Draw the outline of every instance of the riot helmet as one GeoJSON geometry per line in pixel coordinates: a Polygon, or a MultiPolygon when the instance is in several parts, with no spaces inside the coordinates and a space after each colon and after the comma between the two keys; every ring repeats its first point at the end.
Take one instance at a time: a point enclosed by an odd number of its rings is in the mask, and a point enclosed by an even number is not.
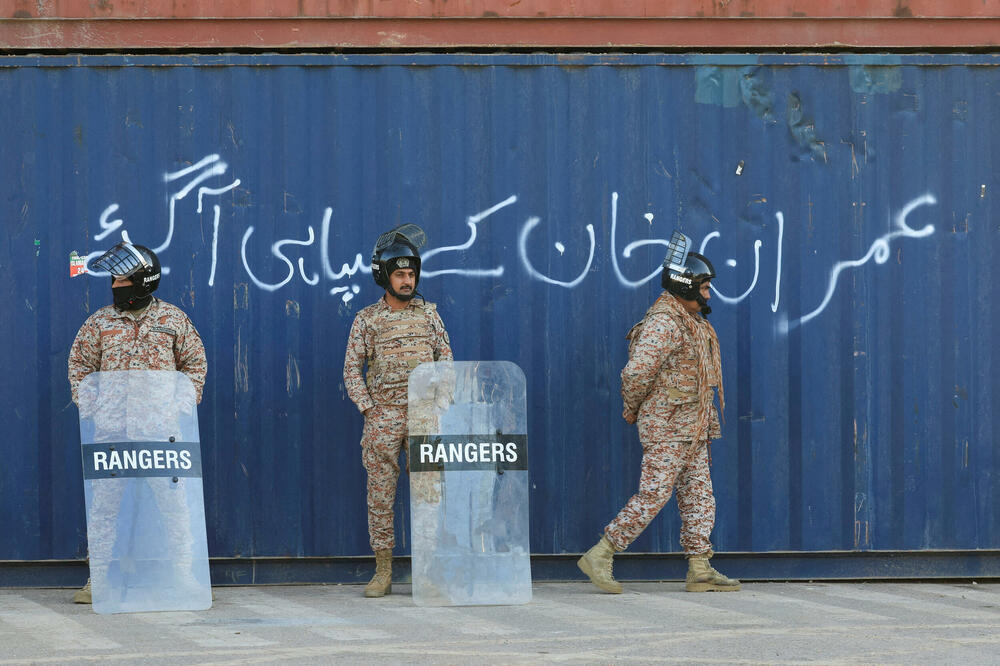
{"type": "Polygon", "coordinates": [[[405,224],[380,235],[374,247],[371,261],[373,278],[378,286],[390,291],[392,295],[403,300],[409,300],[391,292],[389,277],[396,269],[406,268],[413,269],[415,276],[414,292],[419,282],[421,262],[418,249],[426,243],[426,236],[420,227],[414,224],[405,224]]]}
{"type": "Polygon", "coordinates": [[[661,285],[665,290],[683,300],[696,301],[701,308],[702,314],[707,315],[712,311],[701,294],[700,289],[704,282],[715,278],[716,274],[710,261],[701,254],[689,251],[691,243],[690,238],[675,230],[668,246],[668,254],[664,261],[661,276],[661,285]]]}
{"type": "Polygon", "coordinates": [[[161,275],[160,263],[155,253],[146,247],[123,240],[91,263],[91,271],[106,271],[112,275],[112,285],[116,278],[125,278],[131,280],[132,285],[112,288],[115,307],[121,310],[137,310],[146,307],[152,299],[152,294],[158,287],[161,275]]]}

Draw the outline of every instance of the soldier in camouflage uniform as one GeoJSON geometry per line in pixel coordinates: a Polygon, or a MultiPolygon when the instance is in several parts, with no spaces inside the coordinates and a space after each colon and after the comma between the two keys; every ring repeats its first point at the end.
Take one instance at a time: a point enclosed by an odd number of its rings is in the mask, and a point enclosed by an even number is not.
{"type": "MultiPolygon", "coordinates": [[[[109,416],[102,417],[101,410],[120,413],[111,406],[93,404],[92,397],[81,393],[81,382],[88,374],[99,371],[159,370],[183,372],[190,380],[196,393],[196,401],[200,403],[207,370],[207,361],[202,340],[189,318],[178,308],[152,296],[160,281],[160,265],[155,253],[145,247],[123,241],[92,263],[91,270],[109,272],[112,277],[113,305],[103,307],[89,317],[80,328],[70,350],[68,362],[68,375],[73,400],[84,415],[94,419],[97,428],[113,438],[122,427],[109,416]]],[[[115,484],[102,484],[103,490],[93,496],[92,503],[114,506],[120,503],[122,490],[115,484]]],[[[110,524],[94,525],[94,544],[109,544],[113,528],[110,524]]],[[[191,553],[182,547],[173,556],[179,570],[190,565],[191,553]]],[[[74,597],[75,603],[91,603],[90,579],[74,597]]],[[[189,522],[186,515],[166,516],[168,524],[185,525],[189,522]]],[[[154,411],[157,397],[145,395],[154,411]]],[[[174,503],[157,499],[162,509],[174,503]]],[[[171,396],[160,402],[173,404],[171,396]]],[[[179,544],[191,535],[180,535],[179,544]]],[[[136,396],[121,396],[122,401],[136,396]]],[[[94,560],[107,561],[105,556],[94,560]]]]}
{"type": "Polygon", "coordinates": [[[710,535],[714,525],[715,507],[708,457],[709,440],[720,437],[719,417],[714,404],[714,387],[719,389],[720,406],[724,405],[719,344],[715,331],[707,320],[710,280],[716,276],[709,260],[691,251],[682,266],[665,263],[661,279],[665,290],[628,334],[630,359],[621,374],[625,421],[637,423],[643,452],[639,490],[605,529],[604,537],[578,561],[578,565],[602,591],[619,594],[623,588],[612,576],[612,554],[627,549],[664,506],[675,489],[682,521],[680,541],[690,565],[685,584],[688,592],[740,590],[739,581],[725,577],[708,565],[712,552],[710,535]]]}
{"type": "MultiPolygon", "coordinates": [[[[376,557],[376,572],[364,591],[365,597],[381,597],[391,592],[392,550],[394,546],[393,511],[401,450],[407,447],[408,437],[407,389],[410,372],[422,362],[453,360],[448,334],[434,304],[415,298],[420,272],[419,248],[423,243],[423,232],[414,225],[406,225],[381,235],[372,257],[373,278],[386,293],[378,302],[361,310],[353,322],[345,355],[344,380],[348,395],[366,418],[361,443],[363,464],[367,474],[367,500],[370,543],[376,557]],[[367,363],[367,373],[361,373],[367,363]]],[[[417,488],[415,479],[411,484],[411,492],[426,495],[436,492],[434,488],[417,488]]],[[[434,484],[433,475],[420,473],[421,483],[434,484]]]]}

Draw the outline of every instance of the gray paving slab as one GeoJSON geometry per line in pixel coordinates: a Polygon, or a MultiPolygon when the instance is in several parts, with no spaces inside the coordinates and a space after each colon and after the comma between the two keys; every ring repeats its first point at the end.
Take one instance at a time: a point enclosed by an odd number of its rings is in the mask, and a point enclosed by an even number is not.
{"type": "Polygon", "coordinates": [[[627,583],[624,595],[606,595],[583,583],[535,583],[532,602],[522,606],[423,608],[414,606],[408,585],[394,584],[392,595],[383,599],[363,599],[361,585],[335,585],[232,587],[216,588],[216,601],[210,611],[96,615],[89,607],[71,603],[72,591],[61,589],[0,589],[0,664],[210,664],[331,663],[376,664],[556,663],[851,664],[1000,664],[1000,584],[890,583],[750,583],[737,593],[686,594],[680,582],[627,583]]]}

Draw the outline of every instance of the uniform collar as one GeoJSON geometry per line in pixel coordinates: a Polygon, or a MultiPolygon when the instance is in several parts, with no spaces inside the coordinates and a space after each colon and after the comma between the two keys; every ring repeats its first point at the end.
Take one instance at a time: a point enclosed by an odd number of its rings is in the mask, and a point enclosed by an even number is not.
{"type": "Polygon", "coordinates": [[[158,308],[159,300],[155,297],[153,297],[148,306],[137,316],[128,311],[120,311],[115,308],[113,308],[117,318],[123,318],[131,321],[140,322],[147,317],[153,314],[158,308]]]}
{"type": "Polygon", "coordinates": [[[693,313],[689,311],[681,301],[681,299],[668,291],[664,290],[660,298],[665,298],[671,302],[672,307],[674,307],[680,312],[695,319],[695,320],[700,322],[705,319],[698,313],[693,313]]]}
{"type": "Polygon", "coordinates": [[[400,312],[404,311],[409,308],[413,308],[417,307],[415,304],[415,299],[411,299],[404,307],[398,310],[393,310],[386,300],[385,295],[379,299],[378,303],[379,309],[390,312],[400,312]]]}

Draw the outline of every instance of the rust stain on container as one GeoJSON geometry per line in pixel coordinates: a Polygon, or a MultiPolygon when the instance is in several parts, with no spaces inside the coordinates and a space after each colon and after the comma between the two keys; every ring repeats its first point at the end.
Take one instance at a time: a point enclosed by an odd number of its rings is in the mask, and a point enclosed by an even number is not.
{"type": "Polygon", "coordinates": [[[230,19],[208,18],[162,19],[73,19],[0,21],[0,48],[13,50],[78,49],[107,50],[185,48],[208,49],[245,48],[259,49],[428,48],[498,47],[691,48],[813,48],[834,47],[955,48],[992,47],[1000,44],[1000,18],[897,19],[887,18],[837,18],[811,19],[777,18],[594,18],[514,19],[369,18],[344,20],[298,18],[278,19],[230,19]]]}
{"type": "Polygon", "coordinates": [[[300,389],[301,385],[301,378],[297,359],[289,353],[286,366],[286,394],[290,397],[300,389]]]}
{"type": "Polygon", "coordinates": [[[713,0],[680,0],[668,4],[655,0],[636,0],[625,3],[606,0],[547,2],[542,0],[457,2],[400,0],[358,1],[302,0],[296,3],[233,3],[220,0],[160,0],[137,3],[93,2],[89,0],[15,1],[0,20],[0,49],[100,49],[104,50],[182,48],[214,49],[331,48],[585,47],[611,48],[634,47],[729,47],[986,47],[1000,44],[1000,20],[991,6],[979,0],[957,0],[944,7],[932,0],[853,2],[801,1],[786,5],[755,0],[720,2],[713,0]]]}
{"type": "Polygon", "coordinates": [[[945,4],[934,0],[873,0],[869,2],[832,2],[828,0],[800,0],[790,3],[776,3],[763,0],[743,0],[724,2],[716,0],[678,0],[668,3],[657,0],[565,0],[558,2],[543,0],[467,0],[463,2],[399,0],[346,0],[335,2],[327,0],[303,0],[293,3],[235,3],[222,0],[147,0],[143,2],[94,2],[90,0],[15,0],[10,16],[17,18],[121,18],[147,19],[168,18],[409,18],[512,18],[609,17],[645,18],[671,17],[712,18],[846,18],[861,17],[876,18],[992,17],[996,11],[980,0],[953,0],[945,4]]]}
{"type": "Polygon", "coordinates": [[[235,284],[233,288],[234,296],[234,310],[244,310],[248,309],[249,301],[248,284],[244,282],[240,282],[235,284]]]}

